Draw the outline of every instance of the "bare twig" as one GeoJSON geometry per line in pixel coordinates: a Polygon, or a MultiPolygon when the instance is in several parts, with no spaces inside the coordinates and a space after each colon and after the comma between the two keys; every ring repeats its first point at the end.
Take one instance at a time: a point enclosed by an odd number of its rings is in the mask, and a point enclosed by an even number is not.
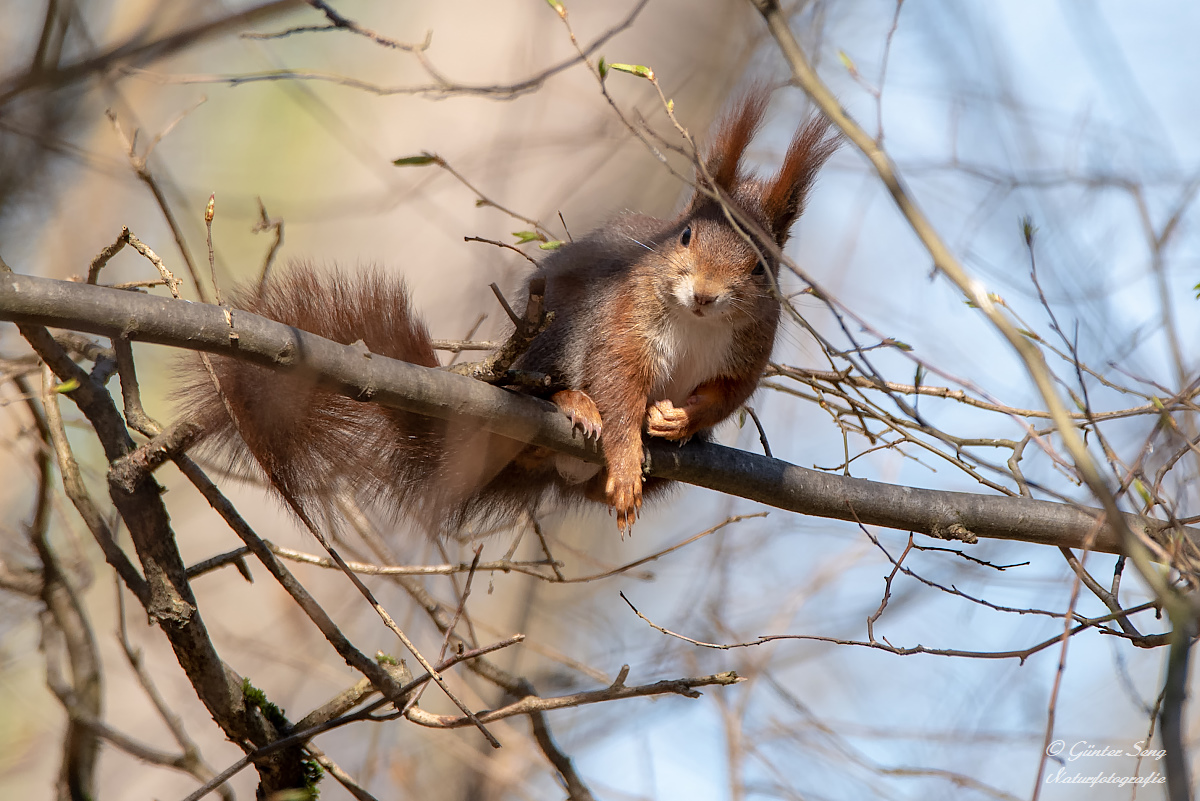
{"type": "Polygon", "coordinates": [[[265,284],[276,256],[282,244],[284,235],[284,221],[280,219],[274,219],[269,217],[261,198],[257,198],[259,213],[259,219],[251,229],[254,234],[270,230],[274,231],[274,239],[265,257],[257,285],[261,289],[265,284]]]}
{"type": "MultiPolygon", "coordinates": [[[[629,666],[625,666],[612,685],[604,689],[554,697],[528,696],[498,709],[479,713],[478,718],[485,723],[518,715],[568,708],[620,699],[668,694],[676,694],[691,698],[698,698],[701,694],[697,688],[709,686],[726,686],[740,683],[744,679],[735,672],[730,671],[701,677],[667,680],[645,685],[626,686],[624,682],[629,666]]],[[[468,718],[433,714],[415,708],[409,714],[409,719],[420,725],[435,728],[459,728],[473,724],[468,718]]]]}
{"type": "MultiPolygon", "coordinates": [[[[547,80],[579,63],[580,57],[571,57],[520,81],[501,84],[467,84],[450,81],[439,73],[431,73],[433,81],[425,84],[386,86],[341,75],[316,71],[291,69],[235,75],[161,75],[142,70],[130,68],[129,72],[163,83],[219,83],[232,86],[265,81],[296,80],[329,82],[378,95],[425,95],[437,97],[462,96],[477,96],[495,100],[510,100],[537,91],[547,80]]],[[[639,0],[627,15],[618,23],[604,32],[582,50],[585,56],[592,54],[613,37],[631,26],[649,0],[639,0]]],[[[423,45],[411,45],[411,52],[419,57],[423,52],[423,45]]],[[[380,43],[393,48],[392,40],[380,43]]],[[[0,102],[5,97],[0,92],[0,102]]]]}
{"type": "Polygon", "coordinates": [[[1006,339],[1018,355],[1041,395],[1065,449],[1069,453],[1080,476],[1103,507],[1108,524],[1114,529],[1123,550],[1133,561],[1141,575],[1168,610],[1174,625],[1190,632],[1196,617],[1194,605],[1179,594],[1153,565],[1150,551],[1121,512],[1114,496],[1091,456],[1057,393],[1053,378],[1040,351],[1001,312],[981,283],[966,272],[905,187],[892,160],[847,113],[834,95],[820,79],[792,34],[778,0],[750,0],[762,16],[792,70],[795,83],[804,89],[822,111],[870,161],[901,212],[932,258],[936,269],[952,281],[1006,339]]]}
{"type": "Polygon", "coordinates": [[[171,273],[157,254],[138,239],[127,227],[123,227],[121,233],[115,242],[101,251],[91,262],[86,283],[95,284],[102,269],[127,243],[150,261],[159,272],[162,277],[161,284],[167,286],[173,297],[179,298],[178,290],[182,282],[171,273]]]}
{"type": "Polygon", "coordinates": [[[465,351],[492,351],[497,349],[503,345],[503,342],[495,341],[446,340],[433,340],[431,344],[435,350],[444,350],[456,354],[465,351]]]}
{"type": "MultiPolygon", "coordinates": [[[[1025,649],[1005,651],[974,651],[928,648],[921,645],[910,647],[897,647],[885,641],[862,641],[815,635],[760,635],[756,640],[737,643],[713,643],[694,639],[661,626],[642,613],[621,592],[621,596],[635,614],[653,628],[667,635],[701,647],[718,650],[727,650],[752,647],[784,640],[812,641],[877,649],[901,656],[921,654],[951,657],[960,657],[984,659],[1016,659],[1022,663],[1033,654],[1062,642],[1064,636],[1060,634],[1025,649]]],[[[1069,629],[1069,637],[1088,629],[1098,627],[1121,616],[1155,608],[1155,602],[1148,602],[1121,612],[1087,620],[1069,629]]],[[[1102,632],[1112,635],[1120,633],[1101,628],[1102,632]]]]}
{"type": "Polygon", "coordinates": [[[399,683],[381,666],[357,649],[310,594],[282,564],[202,471],[187,456],[177,456],[174,461],[180,469],[272,575],[290,595],[340,655],[350,664],[366,676],[389,699],[402,705],[403,694],[399,683]]]}
{"type": "MultiPolygon", "coordinates": [[[[45,441],[52,445],[56,456],[65,492],[104,554],[106,560],[114,569],[134,595],[144,604],[149,603],[149,589],[145,580],[137,571],[117,543],[109,524],[92,499],[84,483],[78,466],[70,447],[56,397],[52,396],[55,402],[43,404],[44,418],[35,412],[35,421],[45,441]]],[[[21,378],[16,382],[27,393],[31,392],[30,388],[21,378]]]]}
{"type": "MultiPolygon", "coordinates": [[[[187,268],[198,296],[202,302],[207,302],[207,296],[181,229],[158,181],[147,165],[150,149],[141,155],[137,155],[135,137],[127,135],[114,113],[110,110],[108,116],[116,132],[125,142],[130,165],[138,179],[149,189],[164,216],[187,268]]],[[[129,242],[152,261],[159,269],[171,290],[173,296],[178,297],[179,282],[167,271],[159,258],[138,242],[129,234],[129,242]]]]}
{"type": "Polygon", "coordinates": [[[71,63],[56,65],[54,69],[24,70],[0,79],[0,106],[7,104],[15,97],[40,88],[58,88],[76,83],[115,68],[128,70],[163,58],[206,39],[274,16],[300,4],[301,0],[273,0],[200,22],[160,37],[148,37],[140,26],[127,38],[96,54],[83,57],[71,63]]]}
{"type": "MultiPolygon", "coordinates": [[[[39,476],[39,499],[28,535],[41,563],[41,598],[46,607],[43,616],[42,648],[45,653],[47,682],[69,712],[75,708],[83,715],[100,718],[103,707],[102,668],[95,636],[88,616],[72,578],[64,569],[48,538],[48,496],[52,476],[49,454],[39,448],[35,453],[39,476]],[[62,675],[61,665],[64,661],[70,665],[71,682],[62,675]]],[[[63,753],[59,781],[59,797],[86,797],[95,794],[95,770],[100,744],[94,731],[80,724],[73,714],[63,740],[63,753]]],[[[44,410],[57,403],[50,368],[43,368],[41,400],[44,410]]],[[[48,441],[57,435],[55,423],[41,420],[35,411],[40,430],[48,441]]]]}
{"type": "Polygon", "coordinates": [[[519,254],[536,267],[538,262],[519,248],[508,243],[475,236],[468,236],[463,238],[465,242],[479,242],[489,244],[498,247],[511,250],[519,254]]]}
{"type": "Polygon", "coordinates": [[[215,254],[212,235],[212,225],[215,215],[215,193],[212,193],[207,203],[204,215],[207,237],[207,250],[210,269],[210,274],[217,305],[223,305],[215,264],[215,254]]]}
{"type": "MultiPolygon", "coordinates": [[[[178,756],[167,755],[169,760],[147,760],[173,767],[188,773],[201,782],[209,781],[216,773],[204,761],[195,742],[186,731],[182,720],[170,707],[159,691],[142,659],[142,651],[134,647],[129,640],[126,619],[125,598],[121,587],[118,583],[116,590],[118,605],[118,635],[127,660],[144,692],[182,750],[182,754],[178,756]]],[[[233,792],[223,785],[218,791],[225,801],[234,801],[233,792]]]]}
{"type": "MultiPolygon", "coordinates": [[[[386,699],[374,703],[351,715],[328,718],[293,733],[257,750],[236,762],[186,797],[183,801],[196,801],[226,782],[256,759],[268,756],[282,749],[305,744],[318,734],[351,723],[369,719],[370,713],[387,703],[386,699]]],[[[444,671],[461,662],[477,660],[483,655],[519,643],[524,639],[524,635],[516,635],[503,641],[484,647],[456,654],[438,666],[439,670],[444,671]]],[[[352,705],[359,703],[370,694],[361,683],[334,700],[339,703],[342,696],[352,698],[352,705]]],[[[404,684],[401,688],[402,694],[407,694],[430,680],[430,674],[426,673],[404,684]]],[[[325,716],[315,715],[304,718],[316,720],[325,716]]]]}

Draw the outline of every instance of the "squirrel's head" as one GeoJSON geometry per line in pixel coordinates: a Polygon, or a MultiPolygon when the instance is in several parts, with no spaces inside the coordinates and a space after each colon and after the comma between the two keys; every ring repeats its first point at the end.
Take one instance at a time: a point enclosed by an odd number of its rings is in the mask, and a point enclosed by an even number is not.
{"type": "Polygon", "coordinates": [[[679,267],[671,292],[677,302],[698,318],[722,316],[737,307],[737,301],[751,296],[769,297],[776,263],[773,255],[787,243],[792,225],[802,212],[806,197],[818,170],[840,145],[825,117],[814,117],[797,130],[778,173],[766,180],[744,170],[741,163],[747,146],[759,128],[771,93],[761,85],[748,91],[717,126],[711,147],[696,175],[697,191],[676,224],[674,244],[668,238],[663,246],[671,253],[671,262],[679,267]]]}

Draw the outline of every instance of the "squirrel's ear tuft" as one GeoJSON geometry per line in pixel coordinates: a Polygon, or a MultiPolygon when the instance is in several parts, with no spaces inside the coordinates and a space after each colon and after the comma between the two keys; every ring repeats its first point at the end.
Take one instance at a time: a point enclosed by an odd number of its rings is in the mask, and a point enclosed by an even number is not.
{"type": "Polygon", "coordinates": [[[820,116],[810,120],[798,130],[789,148],[783,164],[775,178],[763,187],[762,206],[768,225],[778,244],[781,248],[789,236],[791,227],[803,209],[807,193],[819,169],[840,145],[840,134],[830,134],[831,124],[825,117],[820,116]]]}
{"type": "Polygon", "coordinates": [[[705,167],[717,187],[731,194],[743,176],[739,167],[744,151],[760,125],[770,97],[770,89],[762,84],[751,88],[718,124],[711,148],[705,162],[705,167]]]}

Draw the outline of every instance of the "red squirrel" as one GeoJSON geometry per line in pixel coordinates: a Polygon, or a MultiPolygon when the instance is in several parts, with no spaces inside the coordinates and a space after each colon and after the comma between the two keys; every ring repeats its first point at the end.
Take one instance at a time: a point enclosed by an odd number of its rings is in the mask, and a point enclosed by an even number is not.
{"type": "MultiPolygon", "coordinates": [[[[737,411],[753,393],[772,351],[780,316],[773,254],[785,244],[817,172],[839,144],[823,117],[799,128],[775,177],[765,181],[743,171],[740,160],[762,120],[770,92],[757,88],[747,93],[719,125],[696,181],[698,188],[682,213],[670,221],[637,214],[621,214],[587,236],[553,250],[531,277],[545,277],[545,308],[555,316],[513,366],[550,376],[559,389],[549,397],[586,435],[599,437],[606,461],[602,466],[452,424],[349,399],[325,389],[299,371],[279,373],[238,360],[210,356],[220,390],[197,358],[184,369],[179,393],[204,431],[209,448],[224,454],[235,468],[260,469],[295,508],[330,515],[339,489],[395,512],[415,516],[440,533],[513,521],[553,495],[561,502],[595,501],[609,505],[623,533],[634,523],[645,496],[659,495],[669,482],[642,475],[642,434],[678,441],[701,436],[737,411]],[[736,230],[715,195],[737,208],[753,225],[736,230]],[[751,244],[756,226],[771,242],[751,244]]],[[[345,344],[362,342],[371,352],[428,367],[439,366],[426,328],[412,311],[403,281],[373,269],[351,274],[299,265],[236,297],[232,305],[345,344]]]]}

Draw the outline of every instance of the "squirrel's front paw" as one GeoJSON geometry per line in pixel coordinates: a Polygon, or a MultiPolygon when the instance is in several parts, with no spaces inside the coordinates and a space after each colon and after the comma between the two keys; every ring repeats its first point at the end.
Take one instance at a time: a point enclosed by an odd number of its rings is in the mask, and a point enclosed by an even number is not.
{"type": "Polygon", "coordinates": [[[616,513],[618,528],[623,535],[632,528],[642,503],[642,479],[640,474],[636,473],[626,476],[610,475],[607,480],[605,493],[607,502],[616,513]]]}
{"type": "Polygon", "coordinates": [[[652,436],[673,440],[683,440],[689,436],[688,430],[691,420],[686,407],[676,407],[668,398],[657,402],[649,407],[646,414],[646,431],[652,436]]]}
{"type": "Polygon", "coordinates": [[[598,440],[602,432],[602,422],[598,409],[593,401],[586,393],[576,390],[563,390],[553,394],[550,399],[571,421],[573,425],[581,430],[586,438],[598,440]]]}

